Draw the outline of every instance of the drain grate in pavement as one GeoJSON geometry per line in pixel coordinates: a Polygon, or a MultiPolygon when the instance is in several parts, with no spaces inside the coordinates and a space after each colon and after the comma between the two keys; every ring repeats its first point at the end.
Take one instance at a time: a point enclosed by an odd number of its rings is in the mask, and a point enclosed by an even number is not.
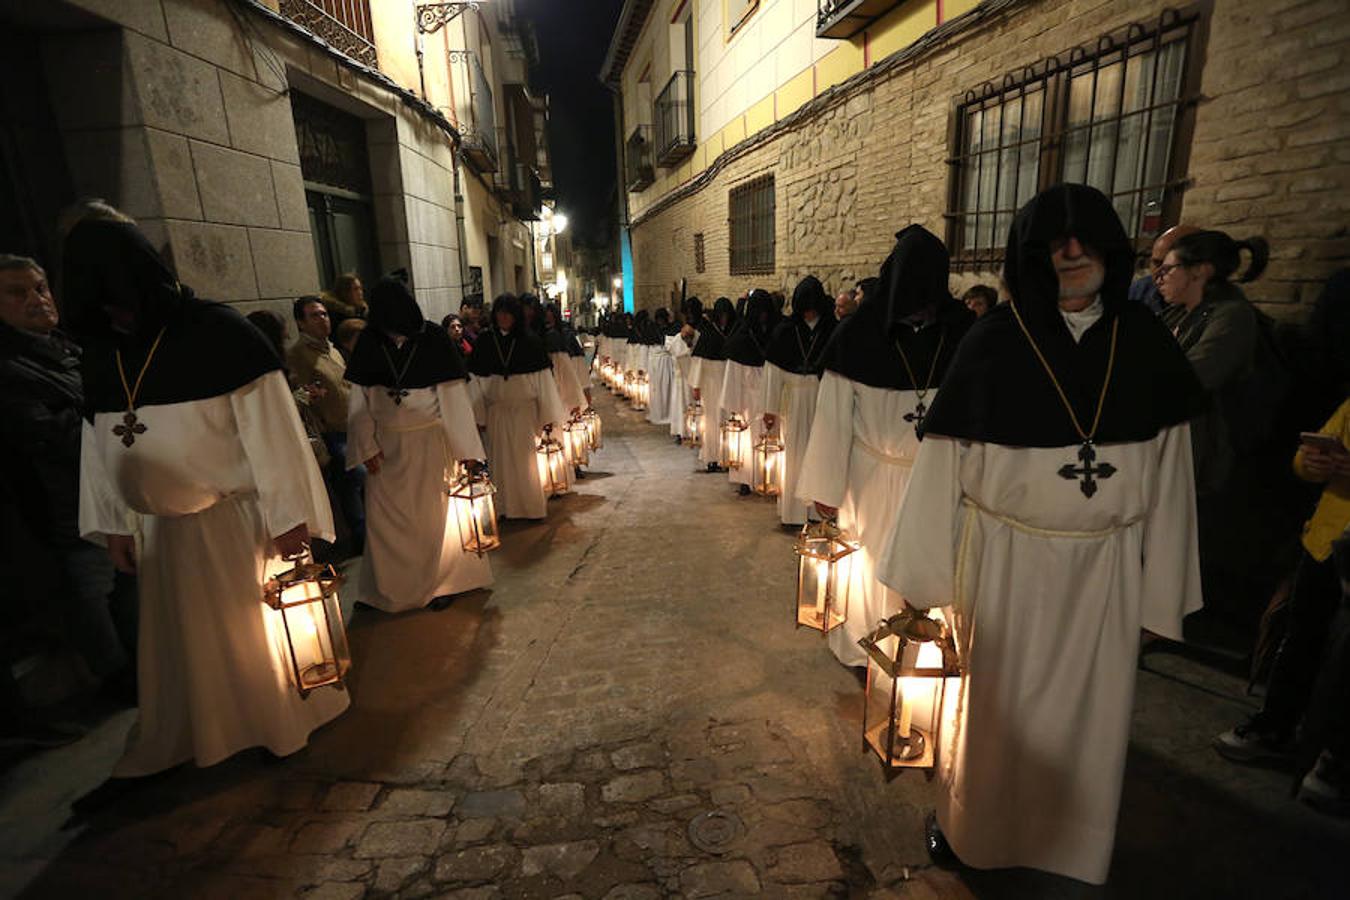
{"type": "Polygon", "coordinates": [[[687,830],[688,837],[694,846],[708,853],[721,854],[730,851],[744,832],[744,827],[740,819],[734,814],[721,811],[712,811],[699,814],[690,821],[687,830]]]}

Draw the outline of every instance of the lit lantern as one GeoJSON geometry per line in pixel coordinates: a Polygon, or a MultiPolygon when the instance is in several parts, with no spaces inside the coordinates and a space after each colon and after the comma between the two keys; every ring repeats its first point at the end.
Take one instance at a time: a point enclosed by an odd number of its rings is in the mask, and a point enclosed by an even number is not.
{"type": "Polygon", "coordinates": [[[953,634],[945,621],[907,607],[902,611],[881,622],[875,630],[858,642],[869,655],[863,727],[864,750],[870,749],[878,755],[888,776],[903,767],[929,768],[934,764],[936,737],[942,713],[947,678],[961,675],[953,634]]]}
{"type": "Polygon", "coordinates": [[[565,450],[561,442],[552,436],[552,424],[545,426],[543,435],[538,443],[536,455],[540,481],[547,496],[552,497],[566,493],[568,489],[568,467],[565,450]]]}
{"type": "Polygon", "coordinates": [[[748,423],[738,415],[733,414],[720,426],[722,443],[720,464],[726,469],[739,469],[749,462],[750,429],[748,423]]]}
{"type": "Polygon", "coordinates": [[[794,550],[799,558],[796,619],[797,625],[813,628],[824,634],[846,621],[853,556],[859,548],[859,543],[848,538],[833,519],[820,522],[808,522],[799,534],[794,550]]]}
{"type": "Polygon", "coordinates": [[[782,440],[775,436],[766,434],[762,439],[755,443],[753,451],[752,487],[755,492],[764,496],[777,496],[781,493],[784,461],[784,446],[782,440]]]}
{"type": "Polygon", "coordinates": [[[640,369],[635,375],[632,399],[634,411],[644,411],[649,407],[650,393],[650,382],[648,374],[640,369]]]}
{"type": "Polygon", "coordinates": [[[579,413],[567,423],[563,429],[565,448],[574,466],[588,465],[590,448],[589,431],[583,416],[579,413]]]}
{"type": "Polygon", "coordinates": [[[499,547],[501,543],[495,511],[495,487],[490,478],[485,463],[472,461],[460,468],[459,475],[448,490],[454,510],[464,551],[482,556],[488,551],[499,547]]]}
{"type": "Polygon", "coordinates": [[[684,413],[684,439],[688,446],[696,448],[702,446],[703,442],[705,418],[703,404],[696,400],[686,406],[684,413]]]}
{"type": "Polygon", "coordinates": [[[587,427],[590,449],[594,451],[603,448],[603,429],[602,420],[598,412],[591,408],[585,411],[582,415],[587,427]]]}
{"type": "Polygon", "coordinates": [[[332,567],[304,561],[308,553],[294,559],[295,567],[270,578],[264,585],[264,602],[273,610],[281,625],[280,633],[284,637],[292,684],[303,698],[316,688],[330,685],[345,690],[343,680],[352,665],[337,590],[344,579],[332,567]]]}
{"type": "Polygon", "coordinates": [[[626,399],[633,403],[635,397],[638,378],[638,373],[633,370],[629,370],[624,374],[623,393],[626,399]]]}

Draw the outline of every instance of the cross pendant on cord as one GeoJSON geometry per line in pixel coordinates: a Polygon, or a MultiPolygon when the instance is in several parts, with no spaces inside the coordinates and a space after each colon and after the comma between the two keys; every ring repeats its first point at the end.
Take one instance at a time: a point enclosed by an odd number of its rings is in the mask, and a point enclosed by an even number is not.
{"type": "Polygon", "coordinates": [[[1077,466],[1067,464],[1061,467],[1058,472],[1059,476],[1067,480],[1080,480],[1080,489],[1085,496],[1090,498],[1097,492],[1099,480],[1106,480],[1118,472],[1112,464],[1105,462],[1096,465],[1096,452],[1093,444],[1088,440],[1082,444],[1077,453],[1081,465],[1077,466]]]}
{"type": "Polygon", "coordinates": [[[916,403],[914,411],[903,416],[904,421],[913,423],[916,433],[920,433],[927,410],[924,402],[921,400],[916,403]]]}
{"type": "Polygon", "coordinates": [[[138,422],[138,416],[132,411],[128,410],[123,417],[123,424],[114,426],[112,432],[121,438],[121,443],[128,448],[134,444],[136,435],[145,433],[147,429],[145,425],[138,422]]]}
{"type": "Polygon", "coordinates": [[[401,405],[403,398],[409,395],[409,391],[405,389],[395,388],[387,391],[389,397],[393,400],[396,405],[401,405]]]}

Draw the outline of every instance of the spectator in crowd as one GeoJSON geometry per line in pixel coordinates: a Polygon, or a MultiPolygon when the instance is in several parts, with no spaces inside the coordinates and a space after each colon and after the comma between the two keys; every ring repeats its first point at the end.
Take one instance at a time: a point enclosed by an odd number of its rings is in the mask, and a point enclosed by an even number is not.
{"type": "MultiPolygon", "coordinates": [[[[322,430],[312,406],[316,390],[311,384],[294,387],[293,394],[307,439],[321,470],[328,466],[331,460],[322,436],[322,430]]],[[[285,359],[286,328],[282,317],[269,310],[255,310],[244,317],[266,337],[281,359],[285,359]]]]}
{"type": "Polygon", "coordinates": [[[857,293],[856,289],[841,291],[836,295],[834,305],[834,316],[837,321],[841,321],[856,311],[858,304],[857,293]]]}
{"type": "Polygon", "coordinates": [[[364,485],[365,471],[360,467],[346,468],[347,421],[350,387],[344,376],[346,361],[329,340],[331,324],[327,310],[319,298],[310,296],[297,299],[292,307],[299,337],[285,355],[292,386],[310,388],[310,406],[318,421],[330,461],[325,473],[332,487],[347,526],[350,542],[347,555],[358,556],[363,553],[365,537],[364,485]]]}
{"type": "Polygon", "coordinates": [[[459,349],[462,356],[467,359],[472,351],[472,345],[465,336],[465,328],[461,316],[452,313],[445,316],[442,320],[442,326],[450,337],[455,346],[459,349]]]}
{"type": "Polygon", "coordinates": [[[337,277],[330,291],[324,293],[321,301],[328,311],[332,324],[337,325],[350,318],[366,318],[368,312],[363,285],[358,275],[352,271],[337,277]]]}
{"type": "Polygon", "coordinates": [[[461,304],[459,314],[464,326],[464,339],[468,341],[471,347],[476,344],[480,332],[482,328],[483,305],[483,297],[479,294],[472,294],[465,297],[461,304]]]}
{"type": "Polygon", "coordinates": [[[1149,272],[1136,278],[1130,286],[1128,296],[1130,300],[1140,302],[1155,313],[1161,315],[1168,305],[1159,291],[1158,276],[1159,269],[1165,264],[1166,257],[1180,238],[1201,231],[1196,226],[1180,224],[1166,230],[1156,239],[1151,247],[1149,272]]]}
{"type": "Polygon", "coordinates": [[[337,325],[335,333],[336,344],[344,359],[349,361],[358,338],[366,326],[366,321],[362,319],[347,319],[337,325]]]}
{"type": "Polygon", "coordinates": [[[67,638],[109,696],[135,706],[135,668],[133,661],[138,622],[134,581],[116,573],[104,549],[79,537],[78,512],[81,429],[84,400],[78,347],[57,329],[59,316],[44,269],[31,258],[0,254],[0,461],[0,493],[12,501],[29,537],[48,551],[56,566],[53,596],[59,603],[67,638]]]}
{"type": "Polygon", "coordinates": [[[962,297],[962,301],[966,307],[974,313],[977,318],[981,317],[993,309],[998,303],[998,293],[996,289],[990,286],[982,284],[977,284],[966,290],[962,297]]]}
{"type": "Polygon", "coordinates": [[[1242,283],[1253,281],[1266,267],[1269,247],[1261,237],[1237,242],[1221,231],[1198,231],[1178,238],[1154,276],[1168,308],[1161,317],[1180,343],[1209,398],[1207,411],[1191,423],[1198,496],[1217,493],[1226,481],[1233,464],[1233,450],[1224,410],[1231,407],[1230,395],[1253,370],[1258,336],[1257,313],[1238,286],[1231,281],[1240,264],[1240,251],[1245,249],[1252,255],[1249,265],[1237,280],[1242,283]]]}

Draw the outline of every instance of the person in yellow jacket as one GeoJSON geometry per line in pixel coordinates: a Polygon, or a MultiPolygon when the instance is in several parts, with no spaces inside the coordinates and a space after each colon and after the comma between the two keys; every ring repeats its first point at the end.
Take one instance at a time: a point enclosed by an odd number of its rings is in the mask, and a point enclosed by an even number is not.
{"type": "Polygon", "coordinates": [[[1341,586],[1331,548],[1350,525],[1350,400],[1344,401],[1316,436],[1304,436],[1292,466],[1299,479],[1325,484],[1316,510],[1304,527],[1302,539],[1303,552],[1295,575],[1287,628],[1273,664],[1263,708],[1244,723],[1216,737],[1215,750],[1232,761],[1250,763],[1287,763],[1293,760],[1293,741],[1319,672],[1330,623],[1342,600],[1341,586]]]}

